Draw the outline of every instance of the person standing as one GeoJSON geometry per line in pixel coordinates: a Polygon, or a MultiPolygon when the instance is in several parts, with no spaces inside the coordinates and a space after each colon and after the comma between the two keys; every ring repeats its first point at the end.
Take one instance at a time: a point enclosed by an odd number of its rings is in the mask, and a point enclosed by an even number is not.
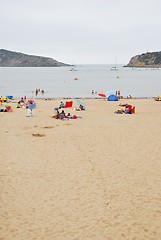
{"type": "Polygon", "coordinates": [[[29,100],[28,108],[27,117],[33,117],[33,109],[36,108],[36,102],[35,104],[34,100],[29,100]]]}

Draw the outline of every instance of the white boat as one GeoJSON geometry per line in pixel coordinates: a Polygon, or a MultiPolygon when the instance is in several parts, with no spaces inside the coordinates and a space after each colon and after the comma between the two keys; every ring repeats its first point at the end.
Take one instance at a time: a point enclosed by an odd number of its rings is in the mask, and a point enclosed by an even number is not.
{"type": "Polygon", "coordinates": [[[118,71],[119,70],[116,65],[116,58],[115,60],[115,66],[111,67],[111,71],[118,71]]]}
{"type": "Polygon", "coordinates": [[[115,66],[114,65],[111,69],[111,71],[118,71],[119,69],[115,66]]]}
{"type": "Polygon", "coordinates": [[[77,69],[74,65],[73,67],[71,67],[70,71],[77,71],[77,69]]]}
{"type": "Polygon", "coordinates": [[[71,71],[77,71],[76,65],[75,64],[73,59],[73,64],[70,70],[71,71]]]}

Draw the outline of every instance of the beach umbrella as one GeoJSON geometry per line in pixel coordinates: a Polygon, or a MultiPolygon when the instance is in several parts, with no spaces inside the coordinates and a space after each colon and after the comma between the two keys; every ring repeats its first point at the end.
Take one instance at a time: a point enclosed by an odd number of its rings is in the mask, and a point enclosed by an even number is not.
{"type": "Polygon", "coordinates": [[[106,94],[102,93],[98,93],[98,96],[102,97],[106,97],[106,94]]]}
{"type": "Polygon", "coordinates": [[[108,90],[106,93],[107,96],[114,94],[115,94],[115,91],[113,90],[108,90]]]}
{"type": "Polygon", "coordinates": [[[7,97],[3,97],[1,99],[3,102],[7,102],[9,99],[7,97]]]}
{"type": "Polygon", "coordinates": [[[86,110],[86,107],[83,101],[79,100],[76,100],[79,106],[82,105],[84,110],[86,110]]]}

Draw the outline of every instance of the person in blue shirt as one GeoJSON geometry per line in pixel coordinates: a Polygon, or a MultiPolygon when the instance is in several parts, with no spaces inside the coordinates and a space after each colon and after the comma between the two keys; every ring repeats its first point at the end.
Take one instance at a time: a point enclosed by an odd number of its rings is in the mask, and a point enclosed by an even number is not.
{"type": "Polygon", "coordinates": [[[64,108],[65,106],[65,104],[62,100],[59,107],[60,108],[64,108]]]}

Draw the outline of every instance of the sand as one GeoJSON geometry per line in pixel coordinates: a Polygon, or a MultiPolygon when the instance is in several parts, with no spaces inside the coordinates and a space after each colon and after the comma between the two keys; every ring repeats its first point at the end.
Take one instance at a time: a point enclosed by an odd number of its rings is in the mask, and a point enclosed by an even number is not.
{"type": "MultiPolygon", "coordinates": [[[[125,240],[161,240],[161,136],[160,132],[161,126],[161,102],[157,102],[152,99],[132,99],[126,100],[122,99],[118,102],[108,102],[102,99],[85,99],[86,111],[77,111],[70,109],[65,111],[81,116],[81,118],[64,121],[52,118],[54,107],[59,105],[60,100],[37,100],[37,107],[34,111],[34,117],[26,117],[27,109],[16,109],[16,103],[10,104],[15,108],[13,113],[0,113],[0,130],[1,134],[0,155],[0,163],[1,167],[0,178],[0,240],[125,240]],[[136,105],[136,114],[114,114],[114,110],[121,108],[117,105],[121,102],[136,105]]],[[[75,99],[73,107],[77,107],[75,99]]]]}

